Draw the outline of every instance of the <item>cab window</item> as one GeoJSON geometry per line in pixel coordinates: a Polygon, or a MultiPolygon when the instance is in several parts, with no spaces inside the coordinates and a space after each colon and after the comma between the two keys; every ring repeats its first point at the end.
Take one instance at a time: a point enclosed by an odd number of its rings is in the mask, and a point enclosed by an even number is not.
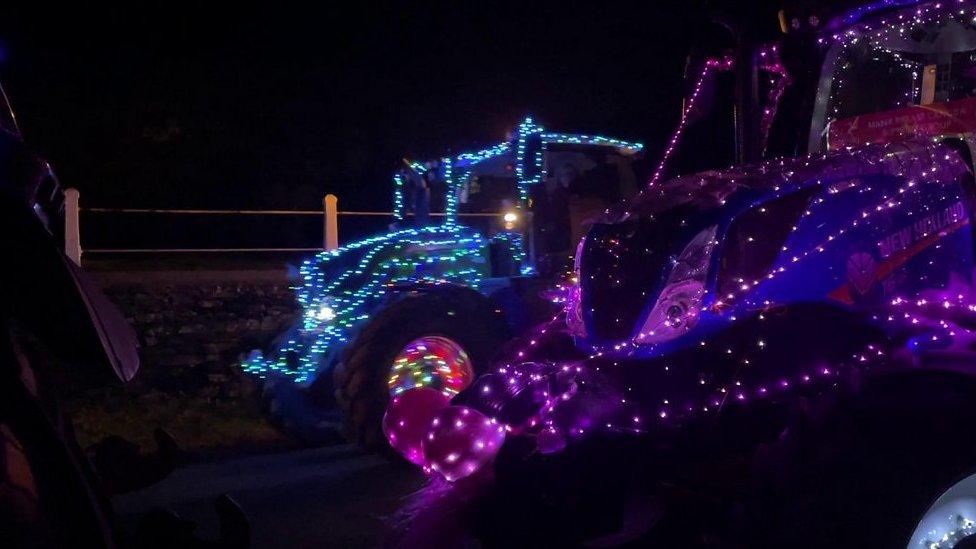
{"type": "Polygon", "coordinates": [[[548,275],[569,270],[574,248],[586,232],[603,214],[605,210],[615,203],[634,194],[638,186],[635,164],[640,155],[624,155],[612,147],[560,145],[548,145],[544,159],[544,175],[541,182],[532,188],[530,194],[530,207],[533,217],[533,237],[541,271],[548,275]]]}

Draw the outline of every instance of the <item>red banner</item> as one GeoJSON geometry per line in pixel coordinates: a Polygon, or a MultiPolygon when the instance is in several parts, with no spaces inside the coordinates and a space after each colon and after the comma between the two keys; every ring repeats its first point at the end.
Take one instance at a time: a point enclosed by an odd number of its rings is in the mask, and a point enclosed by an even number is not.
{"type": "Polygon", "coordinates": [[[931,137],[946,135],[967,133],[976,131],[976,98],[972,97],[950,102],[916,105],[902,109],[874,113],[835,121],[830,124],[828,132],[828,151],[874,143],[885,143],[913,137],[931,137]]]}

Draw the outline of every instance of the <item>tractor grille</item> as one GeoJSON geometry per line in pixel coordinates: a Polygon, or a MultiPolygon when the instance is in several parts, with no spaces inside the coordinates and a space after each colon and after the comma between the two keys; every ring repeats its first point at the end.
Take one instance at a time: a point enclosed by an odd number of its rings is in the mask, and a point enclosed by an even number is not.
{"type": "Polygon", "coordinates": [[[652,298],[668,264],[670,247],[663,241],[670,231],[661,231],[660,222],[630,220],[622,223],[595,225],[587,235],[580,264],[581,304],[588,334],[597,342],[615,341],[627,338],[632,335],[644,309],[652,298]]]}

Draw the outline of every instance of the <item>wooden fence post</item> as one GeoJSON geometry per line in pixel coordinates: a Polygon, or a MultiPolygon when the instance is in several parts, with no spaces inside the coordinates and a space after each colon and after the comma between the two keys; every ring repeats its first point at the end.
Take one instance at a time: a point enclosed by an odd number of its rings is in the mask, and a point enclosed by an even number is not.
{"type": "Polygon", "coordinates": [[[80,194],[78,190],[73,188],[69,188],[64,191],[65,220],[64,239],[65,253],[67,257],[80,266],[81,264],[82,251],[80,234],[79,207],[80,194]]]}
{"type": "Polygon", "coordinates": [[[334,194],[329,194],[324,197],[323,203],[324,211],[324,249],[327,251],[338,249],[338,230],[337,217],[338,213],[337,204],[337,198],[334,194]]]}

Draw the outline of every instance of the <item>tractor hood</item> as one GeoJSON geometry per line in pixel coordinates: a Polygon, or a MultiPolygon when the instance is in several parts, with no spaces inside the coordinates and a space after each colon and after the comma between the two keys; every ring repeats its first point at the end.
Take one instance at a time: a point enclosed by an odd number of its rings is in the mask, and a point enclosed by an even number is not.
{"type": "Polygon", "coordinates": [[[679,261],[693,261],[710,247],[710,231],[728,211],[727,205],[753,200],[763,193],[763,189],[719,171],[676,180],[648,189],[625,207],[592,227],[585,238],[579,262],[580,297],[584,320],[588,333],[595,342],[607,343],[626,340],[636,335],[637,325],[649,302],[653,302],[679,261]],[[694,242],[697,249],[681,253],[694,242]]]}
{"type": "Polygon", "coordinates": [[[756,294],[766,282],[765,274],[786,260],[780,250],[787,238],[795,238],[796,221],[812,201],[823,201],[830,195],[861,186],[864,192],[845,193],[849,201],[835,200],[836,211],[807,236],[807,241],[793,244],[808,249],[817,247],[824,232],[844,226],[885,199],[863,182],[880,175],[903,180],[955,180],[968,167],[950,147],[929,142],[912,142],[841,151],[814,158],[769,162],[761,165],[692,175],[647,188],[632,200],[617,207],[592,227],[583,241],[578,259],[579,297],[570,305],[569,318],[580,320],[573,329],[592,347],[605,349],[622,344],[646,348],[677,339],[694,328],[704,318],[720,316],[728,311],[722,302],[727,289],[717,287],[718,261],[732,261],[721,252],[734,222],[749,212],[772,213],[763,223],[786,228],[785,235],[760,227],[755,240],[769,242],[764,274],[741,288],[756,294]]]}

